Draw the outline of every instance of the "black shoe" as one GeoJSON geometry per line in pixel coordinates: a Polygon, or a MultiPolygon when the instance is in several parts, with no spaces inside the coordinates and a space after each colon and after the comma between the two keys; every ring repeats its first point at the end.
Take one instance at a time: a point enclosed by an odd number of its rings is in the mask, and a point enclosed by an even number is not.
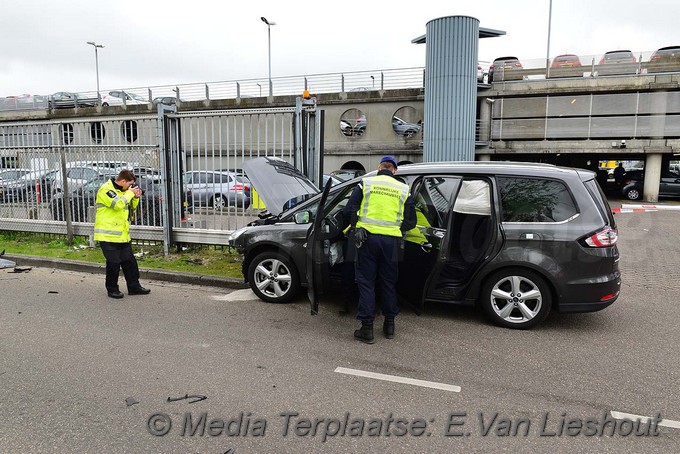
{"type": "Polygon", "coordinates": [[[115,291],[108,291],[108,296],[111,298],[120,299],[124,297],[124,294],[121,292],[117,290],[115,291]]]}
{"type": "Polygon", "coordinates": [[[373,323],[368,323],[362,322],[362,325],[360,329],[354,331],[354,337],[362,342],[369,344],[373,344],[374,342],[373,327],[373,323]]]}
{"type": "Polygon", "coordinates": [[[146,295],[148,294],[152,291],[141,286],[133,289],[129,289],[128,292],[129,295],[146,295]]]}
{"type": "Polygon", "coordinates": [[[390,339],[394,338],[395,330],[395,321],[394,317],[385,317],[383,327],[383,331],[386,338],[390,339]]]}

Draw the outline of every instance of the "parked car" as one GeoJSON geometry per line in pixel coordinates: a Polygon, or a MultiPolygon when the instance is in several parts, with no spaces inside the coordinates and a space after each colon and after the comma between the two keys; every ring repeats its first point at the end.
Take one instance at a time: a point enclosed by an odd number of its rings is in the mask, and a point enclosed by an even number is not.
{"type": "Polygon", "coordinates": [[[363,175],[366,173],[364,170],[356,169],[341,169],[333,171],[329,173],[342,181],[347,181],[363,175]]]}
{"type": "Polygon", "coordinates": [[[352,125],[347,121],[345,120],[340,120],[340,129],[343,135],[348,136],[352,136],[354,132],[352,125]]]}
{"type": "MultiPolygon", "coordinates": [[[[83,186],[87,182],[101,175],[110,174],[114,173],[110,171],[101,170],[87,166],[69,166],[66,170],[66,183],[69,191],[73,191],[83,186]]],[[[52,196],[56,193],[64,191],[62,174],[61,169],[57,169],[53,179],[51,190],[52,196]]]]}
{"type": "Polygon", "coordinates": [[[648,72],[680,71],[680,46],[668,46],[656,50],[652,55],[647,65],[648,72]]]}
{"type": "Polygon", "coordinates": [[[48,103],[49,109],[84,107],[93,107],[99,105],[99,100],[97,97],[89,98],[84,97],[77,93],[65,92],[58,92],[53,94],[49,98],[48,103]]]}
{"type": "Polygon", "coordinates": [[[35,203],[49,200],[52,190],[53,183],[58,170],[48,169],[32,171],[14,180],[1,183],[2,190],[0,196],[4,202],[20,202],[35,203]]]}
{"type": "MultiPolygon", "coordinates": [[[[623,196],[630,200],[640,200],[643,198],[644,178],[644,170],[633,170],[625,173],[621,187],[621,192],[623,196]]],[[[669,169],[667,170],[662,170],[659,187],[659,197],[680,197],[680,173],[669,169]]]]}
{"type": "Polygon", "coordinates": [[[615,64],[636,63],[636,58],[630,50],[617,50],[611,51],[605,53],[599,62],[599,65],[610,64],[615,64]]]}
{"type": "Polygon", "coordinates": [[[654,52],[650,58],[650,62],[665,63],[680,63],[680,46],[669,46],[658,49],[654,52]]]}
{"type": "Polygon", "coordinates": [[[367,115],[363,114],[358,118],[357,118],[353,127],[353,134],[356,136],[360,136],[364,134],[366,130],[367,126],[367,121],[366,116],[367,115]]]}
{"type": "Polygon", "coordinates": [[[152,100],[153,105],[154,104],[175,105],[179,102],[186,102],[176,97],[169,96],[165,96],[163,97],[157,97],[152,100]]]}
{"type": "MultiPolygon", "coordinates": [[[[71,220],[75,222],[94,222],[94,218],[90,214],[90,208],[95,206],[97,193],[100,187],[109,179],[116,176],[112,174],[107,175],[99,175],[85,183],[80,187],[70,192],[71,220]]],[[[143,193],[133,219],[133,224],[156,226],[162,225],[161,205],[162,193],[159,186],[150,180],[138,179],[136,183],[142,189],[143,193]]],[[[50,206],[53,219],[61,221],[65,220],[64,213],[64,192],[59,192],[52,198],[50,206]]]]}
{"type": "Polygon", "coordinates": [[[410,123],[395,116],[392,116],[392,127],[395,133],[400,136],[408,138],[412,137],[420,132],[421,126],[420,124],[410,123]]]}
{"type": "MultiPolygon", "coordinates": [[[[490,163],[443,163],[417,164],[400,167],[396,176],[410,186],[417,210],[418,226],[408,233],[400,274],[398,293],[419,313],[425,302],[470,303],[480,305],[495,324],[511,328],[529,328],[541,322],[552,309],[561,312],[589,312],[604,309],[618,298],[621,284],[616,222],[593,172],[541,164],[490,163]]],[[[245,162],[244,167],[272,214],[232,233],[228,243],[244,255],[243,272],[245,280],[260,299],[275,303],[290,301],[301,286],[307,286],[313,314],[318,311],[318,295],[343,274],[347,264],[338,258],[349,245],[342,231],[347,221],[341,211],[360,178],[326,187],[322,193],[292,166],[277,158],[259,158],[245,162]],[[311,197],[288,211],[283,210],[286,200],[306,194],[311,197]]]]}
{"type": "MultiPolygon", "coordinates": [[[[517,79],[517,77],[513,77],[510,73],[514,70],[520,70],[524,68],[521,63],[517,57],[509,56],[496,58],[489,67],[488,78],[488,82],[492,83],[494,79],[494,73],[500,71],[504,74],[502,80],[510,80],[517,79]]],[[[523,77],[519,77],[520,79],[523,77]]]]}
{"type": "Polygon", "coordinates": [[[241,180],[235,173],[227,171],[188,171],[183,174],[183,182],[185,190],[192,194],[193,204],[201,206],[208,206],[218,209],[230,206],[235,206],[246,208],[250,205],[250,187],[245,181],[241,180]]]}
{"type": "Polygon", "coordinates": [[[106,95],[102,96],[102,106],[108,106],[131,105],[144,105],[149,104],[149,101],[143,97],[134,93],[130,93],[122,90],[113,90],[106,95]]]}
{"type": "Polygon", "coordinates": [[[11,169],[0,169],[0,185],[3,182],[8,182],[13,181],[31,172],[31,169],[17,168],[11,169]]]}
{"type": "Polygon", "coordinates": [[[581,67],[582,65],[578,56],[574,54],[562,54],[564,55],[559,55],[554,58],[551,64],[551,68],[561,68],[565,67],[569,68],[574,67],[581,67]]]}

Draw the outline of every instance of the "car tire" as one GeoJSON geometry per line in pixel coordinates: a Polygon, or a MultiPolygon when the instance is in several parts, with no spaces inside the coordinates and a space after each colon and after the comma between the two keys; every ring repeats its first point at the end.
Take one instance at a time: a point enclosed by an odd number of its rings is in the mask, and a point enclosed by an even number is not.
{"type": "Polygon", "coordinates": [[[481,305],[487,316],[492,322],[500,326],[516,329],[528,329],[542,322],[549,314],[552,302],[552,293],[545,279],[536,272],[520,268],[509,268],[494,273],[485,280],[480,296],[481,305]]]}
{"type": "Polygon", "coordinates": [[[210,206],[214,209],[220,209],[225,208],[228,206],[228,202],[227,198],[223,195],[219,194],[216,194],[209,202],[210,206]]]}
{"type": "Polygon", "coordinates": [[[297,270],[294,265],[291,259],[280,253],[273,251],[268,251],[259,254],[251,261],[248,270],[248,280],[251,288],[256,295],[265,302],[272,303],[287,303],[297,294],[300,287],[300,283],[297,270]]]}
{"type": "Polygon", "coordinates": [[[642,197],[642,193],[640,189],[636,187],[632,187],[625,190],[624,196],[628,199],[631,200],[640,200],[642,197]]]}

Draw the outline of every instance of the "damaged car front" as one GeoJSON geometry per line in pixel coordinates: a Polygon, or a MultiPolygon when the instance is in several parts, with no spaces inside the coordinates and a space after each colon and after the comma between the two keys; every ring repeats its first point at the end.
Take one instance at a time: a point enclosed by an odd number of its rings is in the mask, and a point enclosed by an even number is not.
{"type": "Polygon", "coordinates": [[[245,162],[243,167],[259,196],[264,201],[267,211],[261,218],[252,222],[247,226],[233,232],[229,238],[229,245],[245,256],[242,269],[245,280],[260,299],[273,303],[284,303],[290,301],[296,294],[301,286],[306,285],[306,278],[303,273],[306,268],[306,238],[319,202],[321,194],[316,185],[290,164],[280,158],[262,157],[245,162]]]}

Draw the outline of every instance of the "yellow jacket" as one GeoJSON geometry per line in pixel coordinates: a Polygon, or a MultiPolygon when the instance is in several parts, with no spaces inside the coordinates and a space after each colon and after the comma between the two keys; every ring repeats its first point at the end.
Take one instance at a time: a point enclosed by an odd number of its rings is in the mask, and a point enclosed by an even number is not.
{"type": "Polygon", "coordinates": [[[129,231],[131,214],[137,208],[139,201],[131,190],[123,191],[117,189],[113,183],[113,178],[104,183],[98,191],[95,204],[96,208],[96,216],[94,226],[94,237],[95,241],[102,241],[120,243],[126,243],[131,241],[129,231]]]}

